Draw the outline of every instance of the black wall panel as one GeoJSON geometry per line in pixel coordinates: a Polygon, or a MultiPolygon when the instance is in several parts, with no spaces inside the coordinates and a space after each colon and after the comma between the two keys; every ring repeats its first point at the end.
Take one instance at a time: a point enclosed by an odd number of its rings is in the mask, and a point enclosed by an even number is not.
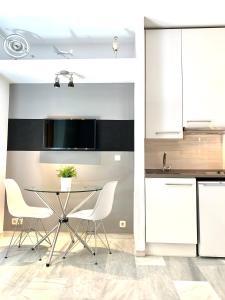
{"type": "MultiPolygon", "coordinates": [[[[134,120],[97,120],[97,130],[96,134],[97,140],[97,144],[96,151],[134,151],[134,120]]],[[[8,150],[13,151],[52,151],[50,150],[46,150],[43,146],[43,119],[9,119],[8,128],[8,150]]]]}

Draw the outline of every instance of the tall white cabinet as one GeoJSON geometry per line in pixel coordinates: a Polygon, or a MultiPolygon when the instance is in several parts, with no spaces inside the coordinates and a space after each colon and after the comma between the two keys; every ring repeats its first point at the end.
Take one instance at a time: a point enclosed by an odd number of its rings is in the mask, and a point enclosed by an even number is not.
{"type": "Polygon", "coordinates": [[[225,28],[204,28],[202,29],[182,29],[182,50],[183,72],[183,94],[184,116],[184,127],[198,126],[225,126],[225,44],[225,28]]]}
{"type": "Polygon", "coordinates": [[[162,30],[146,30],[146,138],[183,138],[182,121],[182,85],[181,40],[181,29],[164,29],[162,30]]]}

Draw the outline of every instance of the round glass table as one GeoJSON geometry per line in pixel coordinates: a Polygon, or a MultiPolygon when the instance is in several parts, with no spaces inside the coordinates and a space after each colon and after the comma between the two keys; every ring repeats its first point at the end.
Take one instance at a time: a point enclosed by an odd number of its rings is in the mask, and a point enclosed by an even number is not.
{"type": "Polygon", "coordinates": [[[102,189],[102,187],[98,186],[94,186],[86,185],[74,184],[76,185],[72,185],[70,190],[61,190],[61,189],[60,185],[52,186],[44,185],[25,188],[25,190],[33,192],[46,193],[53,193],[57,194],[64,193],[76,193],[89,192],[98,191],[102,189]]]}
{"type": "Polygon", "coordinates": [[[80,241],[83,245],[91,254],[96,255],[92,250],[76,231],[70,226],[68,217],[67,216],[68,214],[76,211],[88,201],[94,194],[102,189],[102,187],[98,186],[87,185],[77,184],[72,185],[70,190],[67,191],[61,190],[60,185],[56,186],[48,186],[42,185],[44,186],[28,187],[24,189],[30,192],[34,192],[41,201],[46,206],[53,211],[54,215],[57,216],[58,220],[57,224],[45,235],[34,245],[32,249],[34,249],[40,245],[44,241],[50,237],[48,236],[54,232],[55,233],[51,248],[46,266],[50,266],[55,247],[62,224],[65,225],[67,229],[70,234],[72,244],[75,243],[74,237],[76,237],[78,241],[80,241]],[[89,193],[87,197],[83,200],[69,212],[66,212],[70,196],[70,195],[74,193],[89,193]],[[60,213],[56,211],[56,210],[50,203],[47,198],[47,194],[55,194],[60,208],[60,213]],[[67,194],[66,199],[64,204],[60,196],[62,194],[67,194]]]}

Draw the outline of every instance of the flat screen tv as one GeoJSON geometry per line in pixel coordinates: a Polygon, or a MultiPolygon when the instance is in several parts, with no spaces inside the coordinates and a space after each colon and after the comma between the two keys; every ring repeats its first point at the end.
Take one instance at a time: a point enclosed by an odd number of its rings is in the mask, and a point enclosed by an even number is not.
{"type": "Polygon", "coordinates": [[[96,120],[94,119],[45,119],[44,122],[44,147],[51,149],[73,149],[78,150],[76,149],[88,150],[90,149],[95,150],[96,146],[96,120]]]}

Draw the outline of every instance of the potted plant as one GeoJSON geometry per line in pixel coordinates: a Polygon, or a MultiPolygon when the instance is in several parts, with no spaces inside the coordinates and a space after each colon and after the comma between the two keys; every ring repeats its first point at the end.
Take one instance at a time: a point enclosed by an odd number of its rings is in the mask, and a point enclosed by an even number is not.
{"type": "Polygon", "coordinates": [[[57,176],[60,177],[61,181],[61,191],[69,191],[71,188],[72,178],[77,176],[77,171],[74,166],[64,166],[57,170],[57,176]]]}

